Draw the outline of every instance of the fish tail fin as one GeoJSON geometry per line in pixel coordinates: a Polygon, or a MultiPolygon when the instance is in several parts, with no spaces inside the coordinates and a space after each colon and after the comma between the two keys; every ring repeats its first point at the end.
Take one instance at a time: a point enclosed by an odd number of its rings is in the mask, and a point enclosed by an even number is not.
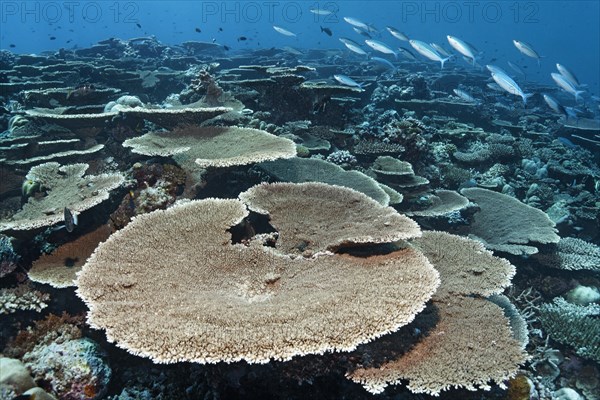
{"type": "Polygon", "coordinates": [[[440,60],[441,64],[441,69],[445,68],[444,67],[445,62],[449,60],[449,59],[453,57],[451,56],[440,60]]]}
{"type": "Polygon", "coordinates": [[[527,104],[527,100],[535,94],[531,93],[524,93],[523,96],[523,101],[525,105],[527,104]]]}
{"type": "Polygon", "coordinates": [[[320,28],[321,32],[324,32],[324,29],[321,25],[320,28]]]}
{"type": "Polygon", "coordinates": [[[541,60],[542,58],[546,58],[548,56],[539,56],[537,59],[538,67],[541,68],[541,60]]]}
{"type": "Polygon", "coordinates": [[[575,99],[577,103],[579,100],[579,96],[584,93],[585,93],[585,90],[576,90],[575,93],[575,99]]]}

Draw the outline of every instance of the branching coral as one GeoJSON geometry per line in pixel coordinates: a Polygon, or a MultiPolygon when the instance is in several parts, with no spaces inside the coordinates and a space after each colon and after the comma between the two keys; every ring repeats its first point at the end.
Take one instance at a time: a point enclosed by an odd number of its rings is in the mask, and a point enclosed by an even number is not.
{"type": "Polygon", "coordinates": [[[200,70],[196,79],[192,80],[191,85],[192,90],[199,92],[204,92],[205,94],[203,99],[205,103],[211,106],[215,106],[222,105],[220,99],[224,91],[220,87],[215,80],[206,69],[200,70]]]}

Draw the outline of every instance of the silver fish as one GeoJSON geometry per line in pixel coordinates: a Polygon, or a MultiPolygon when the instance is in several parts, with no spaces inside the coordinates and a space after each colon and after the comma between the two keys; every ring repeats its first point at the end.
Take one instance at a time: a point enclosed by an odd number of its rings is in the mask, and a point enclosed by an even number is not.
{"type": "Polygon", "coordinates": [[[362,55],[366,55],[367,53],[361,48],[359,44],[350,39],[346,38],[339,38],[340,41],[350,50],[355,53],[362,55]]]}
{"type": "Polygon", "coordinates": [[[73,214],[69,208],[65,207],[64,210],[64,221],[67,232],[73,232],[78,222],[78,218],[76,214],[73,214]]]}
{"type": "Polygon", "coordinates": [[[393,27],[389,26],[386,26],[386,28],[390,34],[400,40],[405,41],[409,41],[409,39],[407,35],[393,27]]]}
{"type": "Polygon", "coordinates": [[[440,45],[436,43],[430,43],[431,46],[439,53],[444,57],[450,57],[451,55],[449,52],[440,45]]]}
{"type": "Polygon", "coordinates": [[[577,87],[581,86],[576,76],[569,70],[564,66],[558,63],[556,65],[557,69],[560,73],[562,75],[575,87],[577,87]]]}
{"type": "Polygon", "coordinates": [[[516,72],[521,75],[526,76],[525,72],[517,65],[511,62],[512,61],[507,61],[507,63],[509,66],[511,68],[516,72]]]}
{"type": "Polygon", "coordinates": [[[351,25],[352,25],[358,28],[362,29],[366,31],[370,31],[371,28],[365,23],[355,18],[351,17],[343,17],[344,21],[345,21],[351,25]]]}
{"type": "Polygon", "coordinates": [[[370,39],[372,36],[366,31],[360,28],[354,27],[353,25],[352,29],[357,33],[370,39]]]}
{"type": "Polygon", "coordinates": [[[285,46],[281,49],[291,54],[295,55],[300,56],[304,55],[304,53],[292,47],[288,46],[285,46]]]}
{"type": "Polygon", "coordinates": [[[345,75],[339,74],[332,75],[336,81],[343,85],[362,89],[362,84],[360,84],[355,81],[351,78],[345,75]]]}
{"type": "Polygon", "coordinates": [[[557,113],[564,114],[563,110],[563,106],[558,103],[558,101],[551,96],[547,94],[543,94],[543,97],[545,101],[551,109],[557,113]]]}
{"type": "Polygon", "coordinates": [[[513,40],[513,43],[518,50],[523,54],[529,57],[537,59],[538,65],[539,67],[541,57],[528,43],[517,40],[513,40]]]}
{"type": "Polygon", "coordinates": [[[566,78],[562,74],[556,73],[551,73],[551,76],[557,85],[567,92],[575,96],[576,103],[579,99],[579,95],[585,92],[584,90],[579,90],[566,78]]]}
{"type": "Polygon", "coordinates": [[[371,57],[370,60],[374,61],[380,64],[385,66],[390,69],[395,70],[396,70],[396,68],[391,62],[386,59],[378,57],[371,57]]]}
{"type": "Polygon", "coordinates": [[[505,91],[496,83],[488,83],[486,86],[490,89],[494,90],[495,91],[505,91]]]}
{"type": "Polygon", "coordinates": [[[577,118],[576,112],[573,108],[569,107],[565,107],[560,104],[556,99],[551,96],[547,94],[543,94],[543,98],[550,108],[557,113],[565,116],[565,118],[577,118]]]}
{"type": "Polygon", "coordinates": [[[534,94],[528,94],[524,93],[517,83],[511,78],[507,75],[499,73],[492,72],[492,77],[497,84],[506,91],[511,94],[520,96],[523,100],[523,101],[526,106],[527,99],[534,94]]]}
{"type": "Polygon", "coordinates": [[[417,40],[410,40],[409,42],[414,49],[422,55],[427,58],[433,61],[437,61],[441,63],[441,68],[443,69],[445,62],[451,58],[451,57],[444,58],[432,47],[428,44],[424,42],[417,40]]]}
{"type": "Polygon", "coordinates": [[[453,92],[460,98],[468,102],[476,103],[478,102],[476,99],[466,92],[460,89],[453,89],[453,92]]]}
{"type": "Polygon", "coordinates": [[[494,73],[508,75],[503,69],[497,66],[490,64],[489,64],[485,67],[492,73],[494,73]]]}
{"type": "Polygon", "coordinates": [[[298,36],[296,34],[290,31],[285,29],[278,26],[273,25],[273,29],[277,31],[277,32],[286,36],[294,37],[298,36]]]}
{"type": "Polygon", "coordinates": [[[451,35],[447,35],[447,39],[450,45],[458,52],[471,60],[473,65],[475,65],[476,58],[477,54],[477,50],[473,47],[464,41],[451,35]]]}
{"type": "Polygon", "coordinates": [[[414,54],[409,50],[403,47],[399,47],[401,48],[398,48],[398,52],[401,54],[405,57],[413,61],[416,61],[416,58],[414,54]]]}
{"type": "Polygon", "coordinates": [[[396,58],[397,60],[397,53],[384,43],[381,42],[376,40],[370,39],[364,40],[367,45],[375,50],[385,54],[393,54],[396,58]]]}
{"type": "Polygon", "coordinates": [[[315,8],[309,8],[309,11],[314,14],[318,15],[322,15],[324,16],[332,14],[333,11],[325,9],[315,8]]]}

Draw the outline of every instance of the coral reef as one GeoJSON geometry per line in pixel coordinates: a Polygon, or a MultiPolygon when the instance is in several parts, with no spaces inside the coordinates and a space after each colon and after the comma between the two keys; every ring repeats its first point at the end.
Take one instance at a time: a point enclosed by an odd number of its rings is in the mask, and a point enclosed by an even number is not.
{"type": "Polygon", "coordinates": [[[0,279],[12,273],[17,267],[20,257],[14,250],[11,242],[10,238],[4,235],[0,234],[0,279]]]}
{"type": "Polygon", "coordinates": [[[136,138],[126,140],[123,145],[127,147],[132,147],[135,153],[153,156],[175,156],[174,159],[185,166],[194,162],[201,167],[224,167],[238,165],[244,165],[252,163],[292,157],[296,155],[295,145],[290,140],[274,136],[264,131],[254,129],[233,127],[229,128],[187,126],[168,133],[155,132],[136,138]]]}
{"type": "Polygon", "coordinates": [[[55,288],[62,288],[75,286],[74,282],[77,273],[100,242],[104,241],[109,237],[111,230],[108,225],[102,225],[97,229],[59,247],[50,254],[45,254],[35,261],[28,273],[29,278],[35,282],[48,284],[55,288]]]}
{"type": "Polygon", "coordinates": [[[560,238],[556,233],[555,225],[544,212],[524,204],[509,196],[481,188],[466,188],[460,193],[478,204],[480,211],[475,216],[467,231],[471,235],[483,241],[488,248],[512,254],[534,254],[538,252],[537,248],[530,243],[546,244],[559,242],[560,238]]]}
{"type": "MultiPolygon", "coordinates": [[[[560,118],[535,95],[523,106],[489,83],[488,72],[452,58],[444,70],[407,58],[389,59],[394,66],[384,73],[369,59],[335,48],[262,48],[253,33],[233,46],[219,32],[214,42],[192,41],[170,46],[149,35],[126,40],[111,38],[86,47],[77,46],[36,54],[17,54],[0,49],[0,232],[0,340],[2,357],[11,357],[30,389],[0,384],[0,399],[32,394],[37,399],[221,399],[366,398],[360,383],[383,399],[422,399],[436,394],[447,400],[598,399],[598,299],[600,255],[600,171],[597,98],[577,103],[577,118],[560,118]],[[79,221],[74,230],[63,229],[66,206],[79,221]],[[332,82],[337,73],[356,79],[361,88],[332,82]],[[471,94],[477,101],[455,96],[457,88],[471,94]]],[[[527,93],[553,92],[544,84],[527,79],[527,93]]],[[[561,105],[573,100],[556,93],[561,105]]]]}
{"type": "Polygon", "coordinates": [[[26,284],[22,284],[14,288],[4,288],[0,289],[0,314],[10,314],[19,311],[29,311],[40,312],[48,306],[48,302],[50,298],[48,294],[35,290],[26,284]]]}
{"type": "Polygon", "coordinates": [[[0,223],[0,230],[29,230],[49,226],[64,220],[62,210],[66,207],[76,214],[83,212],[108,199],[111,190],[115,189],[123,183],[124,179],[120,173],[102,174],[97,176],[91,175],[84,175],[90,165],[81,163],[62,166],[55,162],[51,162],[32,167],[25,179],[36,183],[43,194],[39,196],[32,196],[10,220],[0,223]]]}
{"type": "Polygon", "coordinates": [[[347,187],[367,195],[383,205],[389,205],[389,197],[385,191],[380,187],[376,181],[363,173],[355,170],[350,171],[346,171],[341,167],[327,161],[314,158],[304,159],[298,157],[258,164],[260,168],[279,181],[298,183],[309,182],[320,182],[347,187]]]}
{"type": "Polygon", "coordinates": [[[102,399],[106,392],[111,375],[111,370],[106,361],[106,356],[96,343],[87,337],[59,342],[54,342],[39,344],[23,356],[23,360],[30,370],[34,378],[38,381],[49,382],[49,391],[61,399],[84,400],[102,399]]]}
{"type": "Polygon", "coordinates": [[[565,344],[574,347],[578,355],[600,362],[600,319],[597,318],[600,314],[600,305],[596,304],[592,304],[584,306],[572,304],[561,298],[556,298],[553,303],[544,304],[540,309],[540,317],[543,325],[553,339],[565,344]]]}

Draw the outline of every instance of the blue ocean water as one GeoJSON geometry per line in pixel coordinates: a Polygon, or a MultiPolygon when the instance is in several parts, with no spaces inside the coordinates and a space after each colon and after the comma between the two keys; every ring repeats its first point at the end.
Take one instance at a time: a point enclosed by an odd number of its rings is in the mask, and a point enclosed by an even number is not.
{"type": "Polygon", "coordinates": [[[508,70],[507,60],[524,68],[528,80],[554,85],[549,73],[555,72],[555,63],[561,63],[575,73],[591,94],[598,94],[600,85],[600,1],[326,1],[41,1],[1,1],[0,47],[19,53],[37,53],[65,48],[86,47],[111,36],[123,39],[153,35],[160,41],[172,45],[192,40],[218,42],[233,50],[290,46],[300,48],[344,48],[337,38],[346,37],[359,41],[364,38],[352,30],[352,26],[344,21],[344,17],[358,18],[381,32],[377,38],[393,47],[402,44],[385,30],[385,26],[393,26],[412,38],[437,43],[449,48],[445,35],[456,36],[470,43],[482,52],[481,64],[493,63],[508,70]],[[539,69],[536,60],[522,55],[512,43],[513,38],[527,42],[543,57],[539,69]],[[295,38],[275,32],[273,24],[298,34],[295,38]],[[330,11],[329,15],[314,14],[309,9],[320,9],[330,11]],[[332,30],[332,37],[321,32],[321,26],[332,30]]]}

